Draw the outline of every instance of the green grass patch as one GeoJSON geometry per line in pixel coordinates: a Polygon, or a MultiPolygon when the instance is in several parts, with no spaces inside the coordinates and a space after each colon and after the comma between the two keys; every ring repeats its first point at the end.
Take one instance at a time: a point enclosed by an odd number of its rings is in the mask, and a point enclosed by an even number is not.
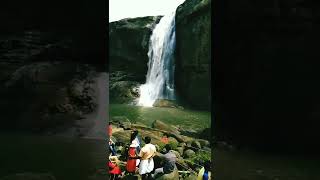
{"type": "Polygon", "coordinates": [[[193,130],[199,130],[211,127],[211,113],[207,111],[197,111],[185,109],[170,108],[158,107],[142,107],[130,105],[122,104],[110,104],[109,111],[110,109],[110,118],[117,116],[126,116],[131,122],[136,123],[141,123],[150,126],[154,120],[160,120],[171,125],[180,126],[181,128],[193,130]]]}

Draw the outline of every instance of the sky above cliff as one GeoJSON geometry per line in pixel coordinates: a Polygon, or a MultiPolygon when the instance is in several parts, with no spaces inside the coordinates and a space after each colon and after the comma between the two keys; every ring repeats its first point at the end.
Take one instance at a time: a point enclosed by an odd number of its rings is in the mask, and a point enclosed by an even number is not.
{"type": "Polygon", "coordinates": [[[109,0],[109,22],[111,22],[126,18],[140,17],[147,16],[164,15],[173,11],[177,6],[183,2],[185,1],[183,0],[109,0]]]}

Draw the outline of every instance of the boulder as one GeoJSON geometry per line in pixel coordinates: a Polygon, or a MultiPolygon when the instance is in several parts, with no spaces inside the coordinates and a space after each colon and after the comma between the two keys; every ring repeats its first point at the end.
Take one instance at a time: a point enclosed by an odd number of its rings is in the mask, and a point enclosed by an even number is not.
{"type": "Polygon", "coordinates": [[[173,137],[169,137],[168,140],[168,142],[172,149],[174,150],[178,147],[179,143],[180,142],[176,141],[178,140],[173,137]]]}
{"type": "Polygon", "coordinates": [[[188,149],[184,151],[183,157],[185,158],[189,158],[193,157],[196,153],[192,150],[190,149],[188,149]]]}
{"type": "Polygon", "coordinates": [[[135,99],[139,97],[139,92],[137,92],[137,88],[138,88],[140,84],[138,82],[132,81],[117,81],[115,82],[110,82],[109,86],[110,98],[110,102],[115,103],[127,103],[131,102],[135,99]]]}
{"type": "Polygon", "coordinates": [[[156,129],[158,129],[164,131],[170,132],[172,133],[176,133],[178,134],[179,132],[174,127],[159,120],[155,120],[152,124],[152,127],[156,129]]]}
{"type": "Polygon", "coordinates": [[[116,123],[120,124],[124,122],[131,123],[131,121],[125,116],[113,116],[111,117],[111,121],[112,123],[116,123]]]}
{"type": "Polygon", "coordinates": [[[212,151],[212,149],[208,147],[205,147],[201,149],[208,152],[210,152],[212,151]]]}
{"type": "Polygon", "coordinates": [[[192,174],[188,176],[184,179],[187,180],[196,180],[197,178],[197,176],[192,174]]]}
{"type": "Polygon", "coordinates": [[[185,169],[189,167],[189,166],[186,161],[182,158],[178,158],[177,161],[177,163],[176,164],[178,169],[180,170],[181,169],[185,169]]]}
{"type": "Polygon", "coordinates": [[[128,130],[131,129],[131,122],[122,122],[120,125],[120,127],[124,129],[124,130],[128,130]]]}
{"type": "Polygon", "coordinates": [[[173,150],[170,151],[173,152],[179,160],[180,157],[181,158],[182,155],[177,151],[173,150]]]}
{"type": "Polygon", "coordinates": [[[201,145],[199,141],[198,140],[194,140],[191,142],[191,146],[195,148],[196,149],[201,149],[201,145]]]}
{"type": "Polygon", "coordinates": [[[141,176],[139,175],[127,175],[122,178],[125,180],[141,180],[141,176]]]}
{"type": "Polygon", "coordinates": [[[163,107],[174,108],[178,108],[178,106],[175,102],[175,101],[164,99],[158,99],[154,102],[153,106],[156,107],[163,107]]]}
{"type": "Polygon", "coordinates": [[[176,151],[182,156],[184,151],[184,147],[178,147],[177,146],[176,151]]]}
{"type": "Polygon", "coordinates": [[[155,179],[158,180],[179,180],[179,173],[177,168],[175,168],[175,169],[172,173],[168,174],[165,174],[155,179]]]}
{"type": "Polygon", "coordinates": [[[184,147],[188,145],[184,142],[181,142],[179,145],[179,147],[184,147]]]}
{"type": "Polygon", "coordinates": [[[207,140],[200,139],[196,140],[201,144],[201,147],[210,147],[210,142],[207,140]]]}
{"type": "Polygon", "coordinates": [[[127,131],[119,131],[114,133],[113,132],[113,137],[114,137],[118,140],[116,141],[127,143],[131,142],[130,141],[130,133],[127,131]]]}
{"type": "Polygon", "coordinates": [[[210,128],[206,128],[204,129],[201,131],[200,131],[198,135],[200,139],[208,140],[210,143],[213,139],[212,135],[213,137],[212,129],[210,128]]]}

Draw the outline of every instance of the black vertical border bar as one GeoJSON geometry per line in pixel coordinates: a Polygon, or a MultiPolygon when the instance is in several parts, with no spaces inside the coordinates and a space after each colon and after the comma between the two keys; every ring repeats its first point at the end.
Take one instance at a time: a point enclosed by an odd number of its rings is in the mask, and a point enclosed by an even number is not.
{"type": "Polygon", "coordinates": [[[211,141],[212,147],[212,169],[213,179],[216,179],[218,173],[220,173],[216,171],[218,165],[216,159],[220,157],[215,157],[215,142],[218,136],[219,132],[219,128],[221,123],[221,119],[218,113],[219,104],[216,103],[220,97],[217,96],[218,89],[220,83],[218,79],[218,70],[221,59],[221,55],[224,45],[223,41],[224,33],[224,29],[226,28],[228,16],[227,15],[228,0],[213,0],[211,10],[212,8],[211,15],[211,23],[212,29],[211,31],[213,47],[212,45],[212,51],[213,57],[212,55],[211,71],[212,69],[211,76],[212,80],[211,81],[211,94],[212,92],[211,109],[212,114],[211,117],[211,129],[212,133],[211,136],[212,143],[211,141]]]}
{"type": "MultiPolygon", "coordinates": [[[[214,57],[214,50],[215,44],[213,43],[215,39],[213,35],[214,30],[215,26],[214,21],[215,16],[214,16],[213,12],[215,12],[214,6],[215,2],[214,0],[212,3],[211,1],[211,18],[210,16],[211,24],[211,49],[211,62],[210,72],[211,78],[210,86],[211,94],[211,132],[211,138],[210,136],[211,143],[210,141],[211,147],[211,162],[212,166],[211,171],[211,176],[213,176],[214,172],[214,151],[213,140],[214,134],[213,129],[214,125],[213,125],[215,117],[214,114],[214,102],[213,104],[214,98],[214,93],[213,89],[214,85],[214,79],[212,69],[213,71],[214,57]]],[[[215,177],[211,177],[212,180],[215,177]]]]}
{"type": "MultiPolygon", "coordinates": [[[[106,151],[107,158],[106,161],[106,165],[108,164],[108,160],[110,152],[109,149],[109,139],[110,139],[108,130],[110,118],[109,107],[110,107],[109,104],[109,72],[110,74],[109,65],[109,0],[107,0],[106,3],[105,8],[106,6],[106,10],[104,26],[106,29],[105,35],[104,37],[106,41],[105,50],[105,57],[107,64],[106,62],[107,76],[107,86],[106,84],[107,91],[106,89],[107,95],[107,102],[106,115],[107,113],[106,122],[106,141],[107,143],[105,147],[107,148],[106,151]]],[[[106,167],[108,179],[110,179],[109,172],[109,168],[107,165],[106,167]]]]}

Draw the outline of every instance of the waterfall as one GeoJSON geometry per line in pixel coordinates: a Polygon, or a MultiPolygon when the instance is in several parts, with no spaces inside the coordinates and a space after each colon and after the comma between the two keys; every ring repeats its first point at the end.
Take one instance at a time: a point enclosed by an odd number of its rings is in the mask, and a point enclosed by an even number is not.
{"type": "Polygon", "coordinates": [[[173,12],[161,18],[160,22],[156,25],[154,29],[150,38],[148,55],[149,59],[148,66],[148,71],[146,77],[146,83],[140,86],[140,96],[139,100],[138,105],[151,107],[157,99],[164,99],[175,100],[174,75],[175,66],[174,65],[174,55],[176,39],[175,34],[175,10],[173,12]]]}

